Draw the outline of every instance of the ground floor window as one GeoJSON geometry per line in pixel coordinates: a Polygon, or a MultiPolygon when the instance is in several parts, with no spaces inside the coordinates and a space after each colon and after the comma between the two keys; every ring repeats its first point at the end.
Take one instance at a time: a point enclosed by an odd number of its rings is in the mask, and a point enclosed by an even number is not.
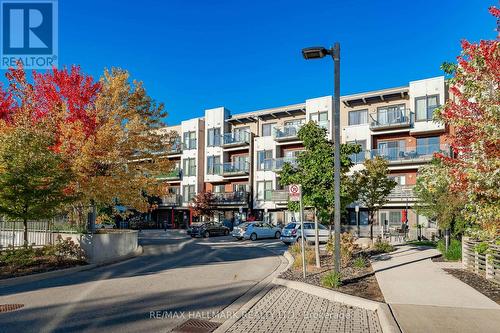
{"type": "MultiPolygon", "coordinates": [[[[358,214],[359,214],[358,219],[359,217],[359,224],[362,225],[367,225],[369,224],[369,220],[368,211],[364,210],[360,210],[358,214]]],[[[349,225],[357,225],[356,220],[356,212],[353,210],[349,210],[349,212],[348,221],[349,225]]]]}

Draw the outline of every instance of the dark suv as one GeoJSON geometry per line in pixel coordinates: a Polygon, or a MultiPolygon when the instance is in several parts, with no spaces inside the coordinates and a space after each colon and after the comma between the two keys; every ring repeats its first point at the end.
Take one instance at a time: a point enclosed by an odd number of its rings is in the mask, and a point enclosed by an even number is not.
{"type": "Polygon", "coordinates": [[[213,236],[225,236],[229,235],[230,229],[227,227],[219,223],[209,222],[200,224],[192,225],[187,229],[187,234],[193,237],[203,237],[205,238],[213,236]]]}

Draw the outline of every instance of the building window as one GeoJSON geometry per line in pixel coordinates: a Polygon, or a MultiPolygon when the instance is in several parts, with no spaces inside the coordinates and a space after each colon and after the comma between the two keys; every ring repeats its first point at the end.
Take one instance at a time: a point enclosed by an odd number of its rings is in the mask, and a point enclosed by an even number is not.
{"type": "Polygon", "coordinates": [[[224,193],[225,191],[225,185],[214,185],[213,188],[213,192],[216,193],[224,193]]]}
{"type": "Polygon", "coordinates": [[[270,201],[272,196],[272,181],[260,181],[258,182],[257,183],[257,200],[260,201],[270,201]]]}
{"type": "Polygon", "coordinates": [[[273,151],[271,150],[260,150],[262,151],[257,151],[257,170],[270,170],[271,168],[273,151]]]}
{"type": "Polygon", "coordinates": [[[430,96],[424,96],[415,98],[415,115],[417,121],[428,121],[433,119],[433,115],[434,111],[439,105],[439,95],[432,95],[430,96]]]}
{"type": "Polygon", "coordinates": [[[305,119],[303,118],[301,119],[297,119],[286,121],[284,122],[284,126],[287,127],[298,127],[302,126],[305,122],[305,119]]]}
{"type": "Polygon", "coordinates": [[[192,131],[188,132],[184,132],[183,135],[184,145],[184,149],[188,150],[195,149],[196,149],[196,132],[192,131]]]}
{"type": "Polygon", "coordinates": [[[366,140],[357,140],[348,142],[347,143],[361,146],[361,150],[359,153],[355,154],[353,154],[349,156],[351,160],[354,164],[359,164],[363,163],[365,159],[366,147],[366,140]]]}
{"type": "Polygon", "coordinates": [[[262,124],[262,132],[261,130],[262,135],[260,135],[264,137],[268,136],[272,136],[274,128],[275,128],[276,124],[274,123],[265,123],[267,124],[262,124]]]}
{"type": "Polygon", "coordinates": [[[185,176],[196,176],[196,162],[194,158],[183,159],[183,171],[185,176]]]}
{"type": "Polygon", "coordinates": [[[233,133],[234,141],[237,142],[246,142],[249,140],[250,134],[250,127],[246,126],[247,127],[237,127],[233,129],[233,133]]]}
{"type": "Polygon", "coordinates": [[[233,184],[233,192],[248,192],[248,184],[246,183],[242,183],[238,184],[233,184]]]}
{"type": "Polygon", "coordinates": [[[402,222],[402,215],[401,211],[390,211],[389,214],[389,224],[392,225],[400,225],[402,222]]]}
{"type": "Polygon", "coordinates": [[[368,111],[369,110],[366,109],[362,110],[350,111],[348,114],[348,125],[357,125],[366,124],[368,121],[368,111]]]}
{"type": "Polygon", "coordinates": [[[207,146],[211,147],[216,146],[220,146],[221,140],[221,129],[219,128],[209,128],[207,132],[207,146]]]}
{"type": "Polygon", "coordinates": [[[406,183],[406,175],[391,175],[393,176],[388,176],[388,178],[394,180],[399,185],[405,185],[406,183]]]}
{"type": "Polygon", "coordinates": [[[431,155],[436,152],[440,152],[440,140],[439,136],[435,136],[433,137],[421,138],[417,138],[417,153],[419,156],[424,155],[431,155]]]}
{"type": "Polygon", "coordinates": [[[186,202],[186,203],[191,201],[194,197],[196,193],[195,192],[195,185],[184,185],[183,188],[183,201],[186,202]]]}
{"type": "Polygon", "coordinates": [[[207,159],[207,174],[212,175],[219,175],[220,173],[221,163],[220,156],[208,156],[207,159]]]}
{"type": "Polygon", "coordinates": [[[377,155],[390,160],[396,160],[405,157],[406,151],[406,140],[396,140],[394,141],[387,141],[379,142],[378,145],[377,155]]]}
{"type": "Polygon", "coordinates": [[[407,121],[405,113],[405,104],[399,104],[401,105],[396,105],[378,108],[377,111],[377,125],[385,125],[405,123],[407,121]]]}

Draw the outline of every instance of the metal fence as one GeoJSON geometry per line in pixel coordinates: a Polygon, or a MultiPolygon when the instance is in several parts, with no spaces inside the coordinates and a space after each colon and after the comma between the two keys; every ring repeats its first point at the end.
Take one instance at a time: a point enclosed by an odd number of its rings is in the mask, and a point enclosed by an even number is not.
{"type": "MultiPolygon", "coordinates": [[[[24,245],[24,226],[22,221],[8,221],[0,220],[0,249],[10,247],[18,247],[24,245]]],[[[27,233],[28,245],[38,246],[47,244],[52,241],[52,228],[53,224],[49,221],[41,220],[43,221],[28,221],[27,226],[28,231],[27,233]]]]}

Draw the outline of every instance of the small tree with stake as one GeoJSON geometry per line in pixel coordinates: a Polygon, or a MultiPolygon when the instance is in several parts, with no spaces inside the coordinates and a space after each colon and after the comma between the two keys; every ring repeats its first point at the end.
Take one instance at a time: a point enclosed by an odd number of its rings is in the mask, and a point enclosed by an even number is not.
{"type": "Polygon", "coordinates": [[[365,169],[357,172],[353,175],[354,183],[358,193],[358,201],[367,208],[369,216],[370,232],[370,237],[373,241],[373,226],[375,214],[378,210],[381,207],[388,202],[388,196],[397,184],[393,179],[388,178],[388,162],[384,159],[378,156],[374,159],[365,161],[364,164],[365,169]]]}
{"type": "Polygon", "coordinates": [[[0,131],[0,213],[12,220],[19,219],[23,221],[24,234],[23,232],[24,246],[28,246],[28,220],[54,217],[59,207],[75,199],[66,192],[71,176],[71,172],[60,156],[50,149],[53,143],[50,137],[30,128],[22,127],[8,128],[3,127],[0,131]]]}

